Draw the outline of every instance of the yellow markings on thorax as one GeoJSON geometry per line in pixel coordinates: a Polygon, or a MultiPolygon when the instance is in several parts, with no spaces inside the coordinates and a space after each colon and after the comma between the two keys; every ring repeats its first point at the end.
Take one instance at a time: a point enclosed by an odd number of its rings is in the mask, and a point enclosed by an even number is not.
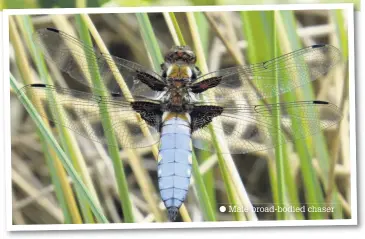
{"type": "Polygon", "coordinates": [[[177,117],[181,119],[190,123],[191,121],[190,115],[187,113],[182,113],[168,112],[164,112],[162,116],[162,122],[166,122],[166,121],[175,117],[177,117]]]}
{"type": "Polygon", "coordinates": [[[167,77],[169,78],[173,78],[182,79],[191,78],[192,74],[192,72],[189,66],[187,65],[178,65],[174,64],[170,66],[167,71],[167,77]]]}

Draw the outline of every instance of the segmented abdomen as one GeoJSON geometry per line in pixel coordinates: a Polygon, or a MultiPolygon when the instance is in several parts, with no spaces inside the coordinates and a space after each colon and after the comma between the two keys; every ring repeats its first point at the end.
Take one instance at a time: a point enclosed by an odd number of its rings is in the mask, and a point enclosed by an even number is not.
{"type": "Polygon", "coordinates": [[[158,170],[159,186],[161,197],[165,205],[168,210],[170,219],[174,221],[178,210],[184,201],[187,194],[191,175],[191,159],[192,153],[190,120],[188,114],[166,113],[165,121],[164,121],[162,126],[159,153],[158,170]]]}

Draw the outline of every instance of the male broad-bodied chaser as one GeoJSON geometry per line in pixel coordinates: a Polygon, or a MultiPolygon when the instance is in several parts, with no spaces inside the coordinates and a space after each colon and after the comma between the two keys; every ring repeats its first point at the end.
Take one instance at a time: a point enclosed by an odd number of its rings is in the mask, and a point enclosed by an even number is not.
{"type": "Polygon", "coordinates": [[[276,144],[307,137],[335,124],[342,118],[339,109],[331,103],[323,101],[304,101],[281,103],[257,102],[285,93],[327,74],[330,69],[340,61],[341,52],[336,48],[326,44],[309,46],[258,64],[232,67],[202,75],[196,64],[196,54],[187,46],[177,46],[168,51],[161,66],[161,75],[131,61],[100,52],[64,32],[50,28],[35,31],[33,40],[42,50],[47,59],[51,60],[63,71],[79,82],[89,86],[90,92],[85,92],[44,84],[25,85],[22,89],[29,97],[41,97],[45,110],[41,116],[56,124],[60,124],[92,140],[112,146],[126,148],[134,148],[151,146],[159,142],[158,175],[160,195],[167,209],[170,220],[174,221],[179,209],[186,197],[190,181],[192,162],[192,147],[217,152],[213,142],[219,138],[226,144],[219,149],[219,153],[241,154],[271,148],[276,144]],[[112,123],[110,128],[103,127],[100,123],[102,109],[107,109],[112,123]],[[92,74],[99,74],[105,85],[98,87],[91,85],[92,74]],[[117,145],[110,145],[105,136],[107,132],[114,132],[118,140],[117,145]],[[60,107],[65,106],[60,120],[54,111],[60,107]],[[103,87],[109,91],[110,95],[100,94],[103,87]],[[274,117],[279,117],[280,121],[279,125],[274,123],[274,117]],[[329,118],[322,119],[324,111],[329,118]]]}

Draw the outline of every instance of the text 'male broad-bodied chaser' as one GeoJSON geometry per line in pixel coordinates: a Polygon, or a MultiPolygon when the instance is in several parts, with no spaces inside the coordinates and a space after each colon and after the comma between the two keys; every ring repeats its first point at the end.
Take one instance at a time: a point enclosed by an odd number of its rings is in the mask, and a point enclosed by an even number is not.
{"type": "Polygon", "coordinates": [[[159,142],[158,175],[160,195],[167,209],[170,220],[174,221],[180,207],[184,201],[187,194],[191,175],[193,145],[197,148],[214,152],[218,151],[213,142],[220,143],[219,153],[241,154],[271,148],[276,144],[307,137],[338,123],[343,118],[336,105],[323,101],[302,101],[272,104],[258,101],[285,93],[327,74],[330,69],[340,61],[341,52],[336,48],[326,44],[309,46],[261,63],[228,68],[202,75],[196,64],[196,54],[187,46],[175,46],[165,55],[161,75],[135,63],[100,52],[92,47],[61,31],[51,28],[36,30],[33,41],[42,48],[44,55],[62,70],[78,81],[89,86],[90,92],[85,92],[43,84],[26,85],[21,89],[30,97],[39,97],[46,110],[41,115],[50,121],[68,128],[92,140],[112,146],[126,148],[134,148],[151,146],[159,142]],[[103,113],[107,109],[112,125],[108,129],[100,123],[103,113]],[[92,74],[99,74],[105,86],[92,86],[90,82],[92,74]],[[115,133],[118,143],[110,145],[104,136],[111,132],[115,133]],[[64,108],[60,117],[56,112],[61,104],[64,108]],[[281,119],[279,125],[275,123],[274,117],[281,119]],[[105,88],[109,91],[110,95],[105,95],[105,88]]]}

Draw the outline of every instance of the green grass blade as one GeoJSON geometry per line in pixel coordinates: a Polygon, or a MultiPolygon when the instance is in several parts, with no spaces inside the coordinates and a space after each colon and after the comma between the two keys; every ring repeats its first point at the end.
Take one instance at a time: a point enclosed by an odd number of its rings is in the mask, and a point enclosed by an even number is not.
{"type": "Polygon", "coordinates": [[[198,196],[199,204],[202,210],[204,217],[206,221],[216,221],[216,216],[211,203],[206,186],[199,170],[199,166],[196,157],[195,153],[193,151],[192,162],[193,175],[195,182],[196,189],[198,196]]]}
{"type": "MultiPolygon", "coordinates": [[[[324,205],[325,202],[323,193],[320,187],[320,183],[315,170],[312,164],[312,160],[314,151],[322,171],[326,176],[328,173],[329,155],[325,139],[322,133],[311,136],[300,141],[296,141],[295,144],[300,160],[301,169],[305,186],[307,206],[315,205],[324,205]]],[[[286,51],[291,51],[302,47],[301,41],[296,33],[297,26],[293,11],[280,11],[277,15],[277,22],[279,25],[279,37],[278,41],[282,43],[283,48],[286,51]]],[[[311,84],[308,84],[300,88],[300,94],[296,96],[301,96],[305,99],[315,99],[315,95],[312,88],[311,84]]],[[[312,219],[324,219],[326,215],[323,213],[309,212],[309,217],[312,219]]],[[[286,94],[284,97],[286,101],[293,101],[297,99],[293,94],[286,94]]],[[[303,127],[311,127],[302,123],[301,125],[294,125],[294,127],[302,128],[303,127]]],[[[328,183],[327,177],[325,177],[325,188],[328,183]]],[[[301,100],[301,97],[297,100],[301,100]]]]}
{"type": "Polygon", "coordinates": [[[343,14],[344,14],[344,11],[342,10],[331,10],[333,11],[329,13],[333,16],[333,19],[336,27],[335,31],[336,39],[338,43],[343,56],[343,59],[348,59],[348,49],[349,51],[348,44],[348,35],[347,31],[346,26],[347,25],[346,20],[343,14]]]}
{"type": "MultiPolygon", "coordinates": [[[[166,23],[169,30],[174,43],[176,44],[174,45],[182,45],[180,39],[183,38],[178,36],[182,36],[182,33],[181,35],[177,33],[177,31],[176,26],[175,28],[177,22],[173,22],[172,18],[168,12],[163,12],[163,15],[166,23]]],[[[175,19],[176,21],[176,18],[175,19]]],[[[177,26],[178,28],[178,25],[177,26]]]]}
{"type": "Polygon", "coordinates": [[[185,40],[181,31],[177,20],[174,13],[170,12],[169,15],[171,18],[173,25],[178,37],[179,41],[179,45],[186,45],[186,44],[185,40]]]}
{"type": "MultiPolygon", "coordinates": [[[[203,13],[199,12],[195,12],[194,14],[196,19],[197,24],[197,28],[198,28],[203,49],[206,58],[208,58],[209,39],[209,26],[208,22],[203,13]]],[[[217,207],[216,196],[216,188],[214,180],[214,168],[213,168],[207,172],[203,177],[206,187],[211,206],[213,208],[219,208],[217,207]]],[[[207,151],[203,151],[200,155],[200,162],[202,163],[209,159],[211,155],[211,153],[207,151]]]]}
{"type": "Polygon", "coordinates": [[[145,13],[136,13],[137,18],[141,31],[142,37],[146,45],[146,48],[150,54],[153,67],[155,71],[160,71],[160,65],[163,61],[163,57],[161,51],[154,33],[153,30],[151,23],[147,14],[145,13]]]}
{"type": "MultiPolygon", "coordinates": [[[[54,186],[56,196],[58,200],[64,216],[64,223],[67,224],[71,224],[72,222],[72,217],[65,199],[65,194],[63,193],[61,184],[58,176],[57,175],[56,167],[53,159],[48,151],[48,149],[47,145],[43,143],[43,138],[42,141],[42,146],[43,150],[45,153],[46,162],[50,173],[52,183],[54,186]]],[[[39,134],[41,135],[40,131],[39,134]]]]}
{"type": "MultiPolygon", "coordinates": [[[[334,175],[335,168],[339,155],[338,147],[340,143],[340,131],[341,125],[339,125],[338,133],[336,136],[334,150],[332,149],[330,162],[328,168],[328,181],[326,189],[326,202],[329,207],[335,205],[334,211],[332,215],[336,219],[343,219],[343,209],[341,205],[340,195],[339,195],[335,180],[335,173],[334,175]]],[[[347,24],[343,14],[344,14],[344,10],[332,10],[330,13],[331,19],[335,26],[336,26],[332,41],[335,46],[339,45],[338,46],[341,51],[343,59],[347,59],[343,63],[344,70],[348,69],[348,39],[346,26],[347,24]]],[[[347,79],[343,80],[344,73],[340,67],[338,67],[337,72],[341,73],[335,75],[335,81],[339,82],[343,81],[342,89],[341,104],[341,109],[344,110],[344,106],[345,100],[348,96],[349,88],[349,78],[347,73],[345,78],[347,79]]],[[[322,165],[322,167],[326,167],[326,165],[322,165]]]]}
{"type": "Polygon", "coordinates": [[[11,88],[18,93],[18,97],[36,124],[42,134],[47,140],[47,142],[51,148],[55,151],[57,155],[60,159],[67,172],[74,182],[76,187],[81,191],[83,195],[89,203],[94,214],[98,222],[107,223],[108,221],[103,214],[101,210],[94,201],[94,200],[90,193],[86,187],[83,183],[81,179],[67,157],[65,153],[58,144],[56,140],[51,133],[44,124],[40,116],[37,111],[27,97],[19,88],[16,81],[11,74],[10,79],[11,88]]]}
{"type": "MultiPolygon", "coordinates": [[[[273,58],[279,54],[276,41],[276,35],[274,21],[274,15],[272,11],[259,12],[257,11],[241,12],[242,21],[245,22],[243,31],[246,37],[248,44],[248,59],[251,64],[261,62],[273,58]]],[[[286,204],[286,191],[287,193],[285,175],[285,145],[276,144],[275,149],[275,163],[269,163],[269,166],[275,167],[275,169],[269,169],[270,174],[272,191],[275,204],[283,206],[286,204]]],[[[273,118],[273,125],[280,129],[280,117],[279,119],[280,112],[277,112],[278,117],[273,118]]],[[[276,211],[276,215],[279,220],[288,218],[287,213],[276,211]]],[[[271,138],[275,142],[279,142],[281,141],[279,133],[271,132],[278,137],[271,138]]],[[[274,103],[279,101],[279,97],[273,100],[275,101],[268,103],[274,103]]]]}
{"type": "Polygon", "coordinates": [[[206,56],[208,57],[208,53],[209,45],[211,39],[210,38],[209,25],[208,21],[202,12],[196,12],[194,13],[196,20],[198,29],[199,29],[200,38],[201,40],[203,49],[206,56]]]}
{"type": "MultiPolygon", "coordinates": [[[[125,222],[134,222],[133,210],[129,195],[128,186],[124,169],[123,164],[119,157],[119,152],[118,147],[108,146],[108,150],[113,163],[113,167],[114,169],[117,182],[118,190],[119,195],[122,206],[125,222]]],[[[92,84],[96,89],[103,89],[103,91],[98,91],[97,93],[103,96],[108,96],[108,93],[103,84],[100,75],[97,64],[96,59],[88,59],[89,68],[93,71],[90,72],[92,84]]],[[[80,35],[80,39],[88,45],[92,46],[91,38],[87,26],[79,15],[76,18],[77,25],[80,35]]],[[[107,107],[99,107],[103,128],[113,129],[108,109],[107,107]]],[[[117,141],[114,132],[110,130],[105,131],[105,132],[108,145],[117,145],[117,141]]]]}
{"type": "MultiPolygon", "coordinates": [[[[221,151],[221,143],[225,142],[219,142],[216,134],[214,129],[210,126],[208,126],[211,133],[212,134],[213,144],[217,151],[218,162],[227,193],[228,198],[231,205],[244,205],[243,193],[240,187],[241,180],[236,177],[238,173],[231,156],[226,154],[224,157],[221,151]],[[238,203],[239,198],[241,199],[241,203],[238,203]],[[232,189],[236,186],[235,190],[232,189]],[[228,161],[232,163],[230,165],[228,161]]],[[[195,50],[197,58],[197,64],[203,74],[208,73],[208,69],[207,64],[205,58],[204,51],[200,37],[197,25],[195,18],[194,13],[188,12],[186,14],[188,21],[189,27],[191,32],[195,50]]],[[[234,219],[239,220],[246,219],[244,214],[237,211],[233,213],[234,219]]],[[[252,207],[252,204],[247,206],[252,207]]]]}

